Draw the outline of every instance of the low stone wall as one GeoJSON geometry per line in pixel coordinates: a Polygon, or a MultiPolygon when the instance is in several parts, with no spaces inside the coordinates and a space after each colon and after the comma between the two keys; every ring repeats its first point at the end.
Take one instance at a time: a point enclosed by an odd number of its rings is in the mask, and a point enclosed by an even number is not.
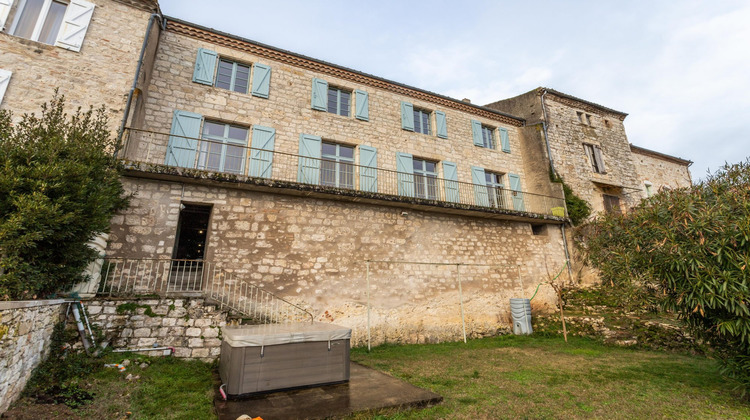
{"type": "Polygon", "coordinates": [[[9,405],[17,399],[31,376],[33,370],[42,362],[49,352],[49,346],[54,327],[63,317],[66,306],[63,300],[40,300],[32,301],[0,302],[0,414],[6,411],[9,405]]]}
{"type": "Polygon", "coordinates": [[[159,347],[175,347],[175,357],[200,359],[206,361],[213,361],[219,357],[221,342],[221,328],[225,326],[227,313],[216,309],[214,305],[204,305],[204,300],[199,298],[165,299],[97,299],[84,301],[91,322],[101,327],[105,336],[115,349],[127,349],[159,347]]]}

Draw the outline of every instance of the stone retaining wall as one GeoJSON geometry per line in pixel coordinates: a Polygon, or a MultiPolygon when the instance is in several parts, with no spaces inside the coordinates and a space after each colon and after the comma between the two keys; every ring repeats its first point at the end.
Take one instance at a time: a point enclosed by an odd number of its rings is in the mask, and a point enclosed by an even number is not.
{"type": "Polygon", "coordinates": [[[219,357],[221,342],[221,328],[225,326],[227,313],[218,310],[212,305],[204,305],[204,300],[199,298],[169,299],[147,299],[111,300],[97,299],[84,302],[91,322],[101,327],[105,336],[116,349],[126,349],[161,347],[175,347],[175,357],[200,359],[206,361],[213,361],[219,357]]]}
{"type": "Polygon", "coordinates": [[[42,362],[49,352],[49,346],[55,324],[61,320],[66,306],[63,300],[41,300],[34,301],[0,302],[0,414],[6,411],[9,405],[17,399],[21,393],[35,368],[42,362]]]}

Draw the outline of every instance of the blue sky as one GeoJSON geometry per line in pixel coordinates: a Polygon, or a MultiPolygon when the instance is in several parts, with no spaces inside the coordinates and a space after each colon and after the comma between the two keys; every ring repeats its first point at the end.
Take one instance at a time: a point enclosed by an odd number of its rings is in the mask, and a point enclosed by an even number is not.
{"type": "Polygon", "coordinates": [[[693,179],[700,179],[726,162],[735,163],[750,155],[750,2],[726,0],[704,1],[547,1],[523,2],[478,0],[414,2],[383,0],[378,2],[273,0],[268,2],[229,0],[160,0],[164,14],[459,99],[470,98],[474,104],[484,104],[545,86],[631,114],[624,120],[630,143],[692,160],[693,179]]]}

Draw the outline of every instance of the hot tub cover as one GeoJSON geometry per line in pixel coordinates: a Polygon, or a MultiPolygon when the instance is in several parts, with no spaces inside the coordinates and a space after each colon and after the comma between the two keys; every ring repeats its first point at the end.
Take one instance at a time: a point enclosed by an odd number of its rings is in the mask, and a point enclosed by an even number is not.
{"type": "Polygon", "coordinates": [[[232,347],[253,347],[295,343],[351,339],[351,329],[333,324],[316,322],[311,323],[270,324],[247,326],[230,326],[224,327],[222,333],[224,341],[232,347]]]}

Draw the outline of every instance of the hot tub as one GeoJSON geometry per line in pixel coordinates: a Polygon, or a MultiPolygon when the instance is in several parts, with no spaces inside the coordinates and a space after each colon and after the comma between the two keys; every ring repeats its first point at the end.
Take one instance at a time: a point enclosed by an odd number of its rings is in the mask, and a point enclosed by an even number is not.
{"type": "Polygon", "coordinates": [[[232,396],[292,388],[344,382],[348,381],[350,375],[349,362],[351,329],[332,324],[316,323],[273,324],[250,326],[229,326],[222,329],[223,340],[221,350],[219,373],[227,393],[232,396]]]}

